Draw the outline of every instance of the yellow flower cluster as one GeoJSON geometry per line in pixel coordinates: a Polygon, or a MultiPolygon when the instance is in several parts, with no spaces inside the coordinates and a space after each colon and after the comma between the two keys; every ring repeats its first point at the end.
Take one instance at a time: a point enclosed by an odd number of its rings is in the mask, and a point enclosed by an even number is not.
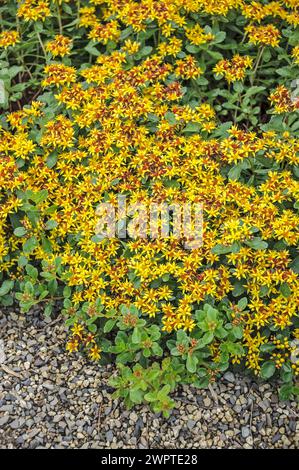
{"type": "Polygon", "coordinates": [[[72,42],[71,39],[68,38],[62,35],[56,35],[53,41],[48,42],[46,47],[47,51],[51,53],[54,57],[59,56],[63,57],[64,56],[70,53],[70,50],[72,42]]]}
{"type": "Polygon", "coordinates": [[[17,16],[27,21],[43,21],[51,15],[50,6],[50,2],[47,0],[18,0],[19,6],[17,16]]]}
{"type": "Polygon", "coordinates": [[[293,57],[296,64],[299,64],[299,46],[297,46],[293,48],[292,53],[292,57],[293,57]]]}
{"type": "Polygon", "coordinates": [[[299,109],[299,100],[297,96],[292,99],[290,91],[283,85],[280,85],[270,94],[269,99],[273,106],[274,104],[274,110],[276,114],[287,113],[295,111],[299,109]]]}
{"type": "Polygon", "coordinates": [[[11,30],[9,31],[4,31],[1,33],[0,34],[0,47],[6,48],[10,46],[14,46],[16,43],[20,41],[20,37],[18,32],[16,31],[11,30]]]}
{"type": "Polygon", "coordinates": [[[85,330],[81,324],[75,324],[71,330],[72,333],[71,338],[68,342],[66,348],[69,353],[77,352],[82,344],[88,353],[88,357],[92,360],[97,361],[101,358],[101,349],[96,343],[95,335],[85,330]]]}
{"type": "Polygon", "coordinates": [[[245,76],[246,69],[252,67],[253,61],[251,57],[247,56],[241,56],[237,53],[231,60],[223,59],[217,63],[213,70],[217,74],[224,75],[228,82],[233,82],[239,80],[243,80],[245,76]]]}
{"type": "Polygon", "coordinates": [[[261,45],[263,46],[268,45],[274,47],[278,46],[279,43],[280,33],[279,31],[274,25],[270,24],[265,26],[260,26],[248,25],[245,29],[249,36],[249,41],[255,44],[261,45]]]}

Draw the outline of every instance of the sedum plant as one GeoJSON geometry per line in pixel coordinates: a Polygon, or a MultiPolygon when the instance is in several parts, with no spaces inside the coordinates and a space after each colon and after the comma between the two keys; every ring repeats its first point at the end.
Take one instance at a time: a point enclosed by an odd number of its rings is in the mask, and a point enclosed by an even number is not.
{"type": "MultiPolygon", "coordinates": [[[[93,361],[117,364],[118,375],[111,378],[111,384],[128,405],[145,402],[167,416],[174,403],[169,395],[180,383],[206,387],[230,367],[265,379],[278,378],[283,400],[298,395],[299,287],[298,225],[299,77],[299,16],[297,0],[273,1],[220,0],[62,1],[0,1],[0,105],[2,109],[0,132],[0,304],[6,308],[17,302],[24,313],[38,305],[48,316],[57,308],[62,311],[71,334],[66,348],[71,354],[80,351],[93,361]],[[186,248],[187,235],[151,238],[148,225],[145,237],[104,237],[97,234],[98,207],[101,202],[116,206],[120,194],[131,204],[142,203],[148,210],[152,203],[181,204],[188,202],[203,204],[203,242],[200,247],[186,248]]],[[[122,226],[126,221],[120,213],[117,222],[122,226]]]]}

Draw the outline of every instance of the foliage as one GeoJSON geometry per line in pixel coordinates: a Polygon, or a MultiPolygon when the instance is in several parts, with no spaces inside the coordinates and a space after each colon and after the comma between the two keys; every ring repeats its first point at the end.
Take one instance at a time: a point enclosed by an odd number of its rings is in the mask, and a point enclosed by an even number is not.
{"type": "Polygon", "coordinates": [[[26,0],[0,2],[1,23],[0,44],[0,104],[3,109],[0,131],[0,254],[1,260],[0,305],[11,306],[16,299],[24,313],[36,305],[43,306],[46,315],[51,315],[55,305],[60,306],[72,333],[66,347],[70,352],[83,351],[93,360],[118,364],[119,374],[110,381],[128,406],[145,401],[166,416],[174,403],[169,396],[178,384],[188,383],[204,388],[230,366],[250,370],[265,380],[276,377],[282,382],[281,397],[287,399],[297,394],[299,324],[298,181],[299,128],[298,124],[299,16],[297,0],[273,1],[220,0],[132,0],[54,1],[26,0]],[[104,201],[115,205],[117,194],[126,195],[128,203],[203,203],[203,246],[190,250],[185,247],[186,238],[131,239],[102,238],[95,235],[98,204],[104,201]]]}

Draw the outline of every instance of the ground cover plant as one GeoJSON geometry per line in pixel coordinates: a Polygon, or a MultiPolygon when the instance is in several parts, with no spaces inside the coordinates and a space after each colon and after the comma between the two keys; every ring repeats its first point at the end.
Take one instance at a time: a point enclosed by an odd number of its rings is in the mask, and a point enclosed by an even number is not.
{"type": "Polygon", "coordinates": [[[70,328],[69,353],[80,351],[101,364],[117,363],[118,373],[110,382],[128,406],[146,401],[167,416],[173,404],[170,394],[178,384],[188,383],[205,388],[231,366],[264,379],[277,378],[281,384],[280,393],[282,400],[298,394],[299,288],[298,224],[299,78],[299,0],[273,1],[217,0],[64,1],[26,0],[0,2],[0,103],[2,110],[0,133],[0,253],[1,261],[0,304],[5,307],[17,302],[25,313],[37,305],[49,316],[56,305],[61,309],[70,328]],[[193,249],[185,248],[186,237],[150,238],[102,238],[96,235],[97,206],[104,201],[114,204],[121,193],[131,203],[203,203],[203,246],[193,249]]]}

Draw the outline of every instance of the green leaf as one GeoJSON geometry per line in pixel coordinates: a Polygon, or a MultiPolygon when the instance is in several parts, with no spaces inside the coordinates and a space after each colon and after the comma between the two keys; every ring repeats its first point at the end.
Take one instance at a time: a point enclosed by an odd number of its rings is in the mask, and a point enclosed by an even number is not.
{"type": "Polygon", "coordinates": [[[262,86],[253,86],[249,88],[248,88],[245,95],[247,99],[248,98],[252,96],[265,90],[266,90],[266,88],[262,86]]]}
{"type": "Polygon", "coordinates": [[[157,399],[160,400],[164,400],[168,395],[171,389],[169,384],[167,384],[162,387],[162,388],[157,394],[157,399]]]}
{"type": "Polygon", "coordinates": [[[200,344],[201,348],[203,346],[205,346],[213,341],[214,335],[212,331],[207,331],[199,341],[198,344],[200,344]]]}
{"type": "Polygon", "coordinates": [[[135,327],[132,334],[132,342],[133,344],[137,344],[141,342],[141,334],[140,330],[136,327],[135,327]]]}
{"type": "Polygon", "coordinates": [[[45,308],[44,311],[44,315],[47,317],[51,316],[52,310],[53,312],[53,306],[52,304],[48,304],[45,308]]]}
{"type": "Polygon", "coordinates": [[[273,352],[271,351],[275,350],[276,346],[274,344],[270,343],[265,343],[260,346],[260,351],[263,352],[273,352]]]}
{"type": "Polygon", "coordinates": [[[241,326],[234,326],[231,331],[232,331],[233,334],[236,339],[241,339],[243,336],[243,330],[241,326]]]}
{"type": "Polygon", "coordinates": [[[26,269],[27,274],[34,280],[36,280],[38,276],[38,270],[33,266],[29,264],[27,264],[25,269],[26,269]]]}
{"type": "Polygon", "coordinates": [[[163,349],[158,345],[159,344],[155,342],[154,344],[153,342],[152,348],[151,348],[154,355],[161,357],[163,354],[163,349]]]}
{"type": "Polygon", "coordinates": [[[23,249],[24,253],[31,253],[38,245],[38,243],[35,237],[30,237],[23,245],[23,249]]]}
{"type": "Polygon", "coordinates": [[[47,230],[51,230],[57,227],[58,223],[54,220],[50,219],[52,220],[48,220],[45,225],[45,229],[47,230]]]}
{"type": "Polygon", "coordinates": [[[290,263],[290,267],[295,273],[299,274],[299,256],[295,257],[291,264],[290,263]]]}
{"type": "Polygon", "coordinates": [[[23,66],[19,66],[13,65],[15,66],[10,66],[8,70],[8,74],[10,78],[11,79],[15,77],[18,73],[24,71],[23,66]]]}
{"type": "Polygon", "coordinates": [[[287,282],[283,282],[280,287],[280,291],[283,296],[287,298],[291,296],[292,292],[287,282]]]}
{"type": "Polygon", "coordinates": [[[209,384],[209,377],[207,374],[206,376],[200,377],[196,380],[195,379],[194,386],[195,386],[199,388],[207,388],[209,384]]]}
{"type": "Polygon", "coordinates": [[[13,287],[14,285],[14,281],[10,280],[5,280],[0,288],[0,297],[1,297],[9,293],[13,287]]]}
{"type": "Polygon", "coordinates": [[[96,324],[92,324],[94,323],[88,325],[88,329],[91,333],[95,334],[97,330],[97,328],[96,324]]]}
{"type": "Polygon", "coordinates": [[[223,59],[223,55],[221,53],[207,49],[206,52],[214,59],[218,61],[223,59]]]}
{"type": "Polygon", "coordinates": [[[95,45],[94,41],[90,41],[84,49],[87,52],[91,55],[97,57],[101,55],[100,51],[95,47],[95,45]]]}
{"type": "Polygon", "coordinates": [[[133,403],[137,404],[141,404],[143,400],[143,394],[142,390],[136,389],[131,389],[129,393],[130,399],[133,403]]]}
{"type": "Polygon", "coordinates": [[[63,295],[65,299],[67,299],[71,297],[71,292],[72,292],[70,287],[69,286],[65,286],[63,290],[63,295]]]}
{"type": "Polygon", "coordinates": [[[190,373],[194,373],[196,371],[196,367],[198,363],[198,360],[196,356],[192,354],[188,354],[186,363],[186,367],[187,369],[190,373]]]}
{"type": "Polygon", "coordinates": [[[288,67],[284,67],[277,69],[276,68],[276,73],[283,77],[289,78],[291,75],[291,71],[290,67],[286,66],[288,67]]]}
{"type": "Polygon", "coordinates": [[[200,130],[200,125],[197,123],[195,123],[189,122],[183,130],[182,132],[185,133],[198,133],[200,130]]]}
{"type": "Polygon", "coordinates": [[[117,320],[111,319],[110,319],[105,323],[104,330],[103,328],[104,333],[107,333],[111,331],[115,325],[117,320]]]}
{"type": "Polygon", "coordinates": [[[294,388],[292,383],[290,383],[283,385],[279,390],[279,398],[284,401],[287,400],[289,400],[292,396],[293,392],[293,388],[294,388]]]}
{"type": "Polygon", "coordinates": [[[209,306],[207,310],[207,318],[208,322],[216,322],[217,320],[218,314],[219,314],[218,310],[214,309],[213,307],[209,306]]]}
{"type": "Polygon", "coordinates": [[[250,241],[246,242],[247,245],[251,248],[255,250],[264,250],[268,247],[268,243],[264,241],[260,238],[259,237],[255,237],[250,241]]]}
{"type": "Polygon", "coordinates": [[[248,301],[246,297],[242,297],[244,298],[241,298],[238,302],[237,306],[239,310],[243,311],[246,307],[248,303],[248,301]]]}
{"type": "Polygon", "coordinates": [[[48,191],[46,190],[42,190],[35,193],[32,192],[31,196],[30,194],[30,199],[36,204],[38,204],[45,201],[47,199],[48,195],[48,191]]]}
{"type": "Polygon", "coordinates": [[[200,50],[201,49],[197,46],[192,44],[187,44],[186,47],[186,49],[189,53],[194,54],[198,53],[200,50]]]}
{"type": "Polygon", "coordinates": [[[169,111],[168,110],[165,114],[165,118],[170,125],[175,125],[177,121],[176,120],[175,114],[173,112],[169,111]]]}
{"type": "Polygon", "coordinates": [[[239,165],[235,165],[229,170],[228,174],[228,178],[233,181],[237,181],[240,177],[242,171],[242,167],[239,165]]]}
{"type": "Polygon", "coordinates": [[[51,169],[52,168],[54,167],[57,162],[57,158],[58,158],[56,154],[52,154],[48,156],[46,162],[47,167],[51,169]]]}
{"type": "Polygon", "coordinates": [[[261,368],[260,374],[262,378],[267,379],[273,376],[275,372],[276,368],[275,367],[275,363],[271,361],[268,361],[264,363],[261,368]]]}
{"type": "Polygon", "coordinates": [[[228,344],[228,351],[233,354],[235,355],[240,356],[244,353],[244,349],[242,345],[239,343],[235,343],[231,342],[229,343],[228,344]]]}
{"type": "Polygon", "coordinates": [[[14,235],[16,235],[18,237],[23,237],[27,232],[27,230],[23,227],[17,227],[14,231],[14,235]]]}
{"type": "Polygon", "coordinates": [[[152,52],[153,48],[152,46],[146,46],[144,47],[143,47],[139,53],[142,57],[148,56],[151,52],[152,52]]]}
{"type": "Polygon", "coordinates": [[[238,297],[244,293],[245,291],[245,290],[241,282],[239,281],[238,281],[233,284],[234,288],[232,292],[232,294],[234,297],[238,297]]]}
{"type": "Polygon", "coordinates": [[[20,267],[24,267],[28,262],[28,260],[25,256],[21,255],[18,259],[18,266],[20,267]]]}
{"type": "Polygon", "coordinates": [[[226,37],[226,32],[222,31],[220,31],[216,33],[215,37],[212,42],[212,43],[217,44],[223,42],[226,37]]]}
{"type": "Polygon", "coordinates": [[[243,91],[244,87],[242,83],[243,82],[237,81],[235,82],[234,82],[233,86],[234,90],[238,93],[241,93],[243,91]]]}
{"type": "Polygon", "coordinates": [[[228,246],[220,244],[218,244],[212,248],[211,252],[214,254],[226,254],[231,253],[231,245],[228,246]]]}

